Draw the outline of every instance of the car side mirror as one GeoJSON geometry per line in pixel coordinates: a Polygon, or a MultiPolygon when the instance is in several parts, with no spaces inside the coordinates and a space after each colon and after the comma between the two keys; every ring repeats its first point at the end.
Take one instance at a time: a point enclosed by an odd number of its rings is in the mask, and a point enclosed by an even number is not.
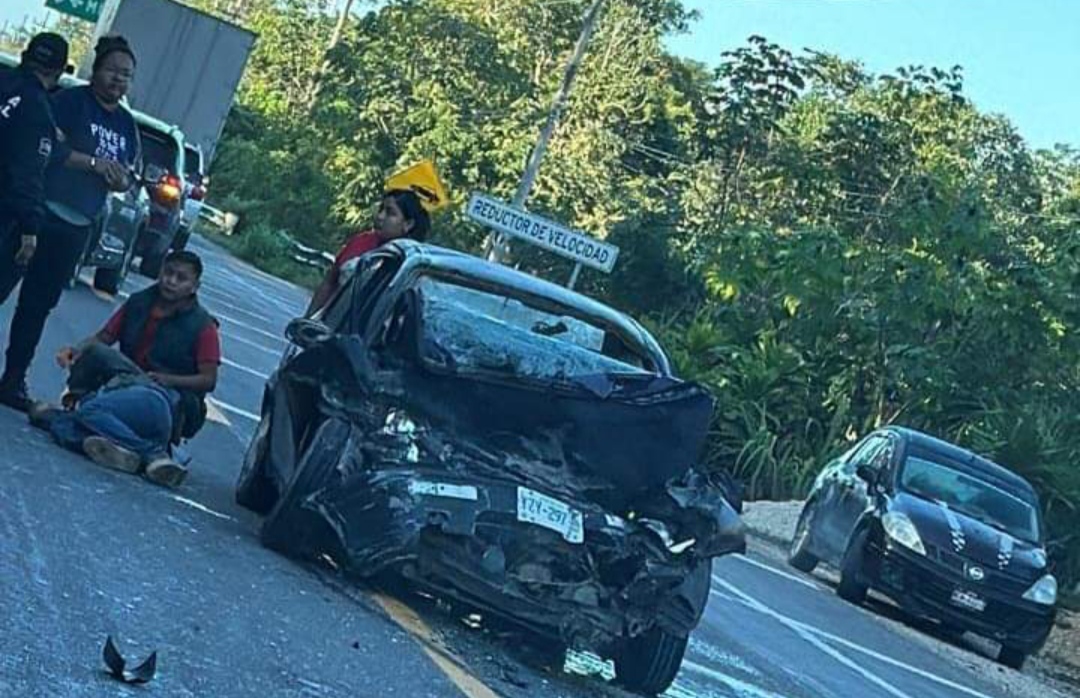
{"type": "Polygon", "coordinates": [[[307,318],[296,318],[289,323],[285,331],[285,337],[294,344],[305,349],[326,341],[332,337],[334,333],[328,326],[320,321],[307,318]]]}
{"type": "Polygon", "coordinates": [[[870,485],[876,484],[878,479],[878,472],[866,464],[861,464],[856,467],[856,475],[870,485]]]}

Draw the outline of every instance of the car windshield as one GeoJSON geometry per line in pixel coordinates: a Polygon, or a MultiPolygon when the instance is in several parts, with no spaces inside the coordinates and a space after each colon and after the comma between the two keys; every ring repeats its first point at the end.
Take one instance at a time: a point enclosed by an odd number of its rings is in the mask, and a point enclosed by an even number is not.
{"type": "Polygon", "coordinates": [[[907,492],[928,500],[938,502],[1025,541],[1039,542],[1039,525],[1037,511],[1032,505],[984,480],[946,465],[910,455],[905,461],[900,477],[900,487],[907,492]]]}
{"type": "Polygon", "coordinates": [[[457,368],[503,372],[526,378],[565,381],[591,375],[614,374],[650,374],[643,367],[647,363],[632,351],[623,340],[600,326],[581,319],[532,307],[525,302],[493,292],[479,290],[425,276],[418,285],[422,296],[425,358],[457,368]]]}

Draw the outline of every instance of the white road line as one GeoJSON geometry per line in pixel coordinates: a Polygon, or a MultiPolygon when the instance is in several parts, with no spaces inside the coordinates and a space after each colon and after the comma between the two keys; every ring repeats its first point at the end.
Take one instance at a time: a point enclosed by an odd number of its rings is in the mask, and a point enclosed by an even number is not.
{"type": "Polygon", "coordinates": [[[170,495],[174,500],[199,510],[223,520],[232,521],[237,520],[232,517],[213,510],[198,502],[176,495],[170,495]]]}
{"type": "Polygon", "coordinates": [[[734,555],[732,558],[769,572],[817,591],[822,591],[823,587],[808,580],[760,562],[744,555],[734,555]]]}
{"type": "Polygon", "coordinates": [[[225,412],[243,417],[249,420],[257,423],[261,420],[260,416],[242,409],[216,399],[210,398],[208,401],[216,407],[225,412]]]}
{"type": "Polygon", "coordinates": [[[239,336],[233,333],[229,333],[224,336],[230,340],[234,340],[280,359],[283,352],[280,348],[276,350],[266,347],[253,341],[239,336]]]}
{"type": "Polygon", "coordinates": [[[734,690],[738,696],[749,698],[786,698],[786,697],[711,668],[684,658],[681,667],[705,676],[734,690]]]}
{"type": "MultiPolygon", "coordinates": [[[[832,642],[870,657],[890,666],[903,670],[937,684],[976,698],[993,698],[986,694],[893,658],[861,646],[855,643],[789,617],[773,609],[726,581],[714,575],[713,581],[728,591],[749,607],[771,617],[792,630],[811,636],[832,642]]],[[[726,595],[715,591],[711,594],[723,597],[726,595]]]]}
{"type": "Polygon", "coordinates": [[[774,610],[726,581],[714,577],[714,581],[738,597],[755,610],[774,619],[782,625],[792,631],[802,639],[853,672],[858,674],[868,681],[895,698],[913,698],[873,672],[855,662],[842,653],[824,642],[807,629],[804,625],[774,610]]]}
{"type": "Polygon", "coordinates": [[[237,319],[229,315],[215,311],[212,314],[217,318],[238,326],[272,340],[285,345],[288,342],[281,335],[269,332],[237,319]]]}
{"type": "Polygon", "coordinates": [[[230,295],[208,286],[200,288],[200,295],[207,307],[211,308],[219,305],[227,307],[230,311],[246,315],[258,320],[267,320],[269,312],[263,307],[261,312],[240,306],[233,302],[238,299],[233,295],[230,295]]]}
{"type": "Polygon", "coordinates": [[[264,380],[268,379],[269,375],[235,362],[222,356],[222,364],[249,374],[264,380]]]}

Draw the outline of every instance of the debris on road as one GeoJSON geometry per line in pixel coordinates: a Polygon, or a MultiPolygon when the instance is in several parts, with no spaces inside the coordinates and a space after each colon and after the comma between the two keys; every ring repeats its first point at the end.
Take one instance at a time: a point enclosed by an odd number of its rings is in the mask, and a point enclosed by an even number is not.
{"type": "Polygon", "coordinates": [[[126,669],[126,661],[119,651],[110,635],[106,640],[103,650],[103,659],[112,677],[125,683],[138,684],[148,683],[155,677],[157,652],[152,652],[147,659],[137,666],[130,670],[126,669]]]}

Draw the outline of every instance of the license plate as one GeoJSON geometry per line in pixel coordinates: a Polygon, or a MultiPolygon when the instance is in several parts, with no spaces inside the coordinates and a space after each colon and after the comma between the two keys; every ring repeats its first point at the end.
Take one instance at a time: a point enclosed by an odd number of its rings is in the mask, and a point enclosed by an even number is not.
{"type": "Polygon", "coordinates": [[[955,605],[974,611],[981,612],[985,610],[986,604],[986,600],[974,593],[963,589],[955,589],[952,593],[951,598],[951,602],[955,605]]]}
{"type": "Polygon", "coordinates": [[[517,487],[517,520],[524,522],[531,523],[560,533],[564,539],[571,543],[579,544],[583,542],[583,518],[581,512],[553,498],[525,487],[517,487]]]}

